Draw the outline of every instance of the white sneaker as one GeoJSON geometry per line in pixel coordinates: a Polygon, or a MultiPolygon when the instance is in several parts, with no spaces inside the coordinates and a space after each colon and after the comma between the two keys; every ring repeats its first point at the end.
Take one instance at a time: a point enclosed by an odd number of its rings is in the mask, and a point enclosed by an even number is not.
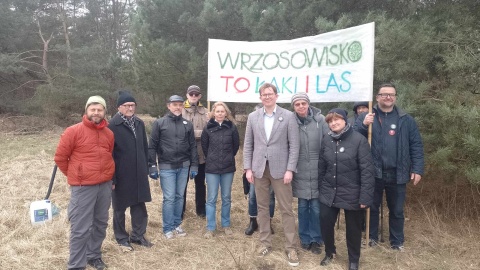
{"type": "Polygon", "coordinates": [[[175,228],[175,232],[178,237],[183,237],[187,235],[187,233],[179,226],[175,228]]]}
{"type": "Polygon", "coordinates": [[[295,267],[299,265],[299,259],[296,251],[295,250],[291,250],[291,251],[287,253],[287,260],[290,266],[291,266],[295,267]]]}
{"type": "Polygon", "coordinates": [[[175,236],[173,232],[174,231],[171,231],[164,234],[164,235],[167,240],[169,239],[173,239],[175,236]]]}
{"type": "Polygon", "coordinates": [[[404,247],[403,245],[399,245],[399,246],[394,245],[390,247],[392,248],[390,249],[400,252],[404,252],[404,247]]]}
{"type": "Polygon", "coordinates": [[[230,235],[234,234],[233,233],[232,229],[229,227],[224,227],[224,233],[229,236],[230,235]]]}
{"type": "Polygon", "coordinates": [[[214,237],[214,232],[209,230],[206,230],[208,231],[204,234],[204,238],[207,239],[209,239],[213,237],[214,237]]]}

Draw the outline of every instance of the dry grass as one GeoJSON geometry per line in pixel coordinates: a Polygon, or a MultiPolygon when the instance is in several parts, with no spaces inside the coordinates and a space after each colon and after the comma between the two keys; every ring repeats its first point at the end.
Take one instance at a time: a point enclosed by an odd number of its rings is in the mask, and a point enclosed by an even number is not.
{"type": "MultiPolygon", "coordinates": [[[[18,136],[6,134],[0,135],[0,144],[2,151],[0,169],[1,176],[0,181],[0,233],[1,237],[0,258],[0,269],[65,269],[68,256],[68,246],[69,224],[67,220],[67,207],[69,199],[69,189],[64,176],[58,173],[50,199],[61,208],[61,213],[50,222],[40,226],[31,226],[28,211],[31,202],[43,199],[46,193],[53,165],[53,154],[61,132],[57,130],[34,135],[18,136]]],[[[135,252],[123,253],[116,244],[110,225],[103,247],[103,258],[111,269],[290,269],[283,254],[283,241],[281,221],[277,211],[274,221],[275,234],[274,239],[274,252],[264,259],[256,258],[257,234],[247,238],[243,232],[247,222],[247,203],[243,196],[241,176],[238,171],[233,188],[232,217],[233,236],[227,238],[221,231],[212,239],[205,240],[202,236],[205,230],[205,220],[196,217],[194,207],[193,183],[190,183],[187,197],[187,211],[184,227],[188,234],[184,239],[163,240],[161,229],[161,191],[157,181],[151,181],[153,201],[148,203],[149,219],[147,236],[155,245],[150,249],[135,246],[135,252]]],[[[456,221],[452,220],[447,222],[439,218],[441,215],[435,207],[424,208],[417,200],[409,200],[407,211],[408,219],[406,223],[406,252],[400,253],[390,251],[386,243],[377,248],[362,249],[361,265],[362,269],[480,269],[480,261],[477,254],[480,247],[477,223],[467,220],[456,221]]],[[[346,269],[347,260],[344,225],[342,217],[342,225],[337,232],[338,259],[329,267],[319,267],[319,260],[324,257],[300,251],[301,265],[296,269],[346,269]]]]}

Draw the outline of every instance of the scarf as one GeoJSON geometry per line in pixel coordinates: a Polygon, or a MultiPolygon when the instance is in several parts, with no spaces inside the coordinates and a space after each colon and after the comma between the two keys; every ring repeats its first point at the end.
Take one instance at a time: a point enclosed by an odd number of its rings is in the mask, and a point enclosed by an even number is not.
{"type": "Polygon", "coordinates": [[[340,133],[336,133],[332,131],[328,132],[328,133],[332,138],[336,140],[340,139],[340,138],[344,133],[348,131],[351,126],[349,125],[351,124],[347,124],[344,128],[340,133]]]}
{"type": "Polygon", "coordinates": [[[135,117],[137,116],[133,115],[129,119],[122,114],[123,113],[117,112],[124,121],[127,125],[127,126],[131,128],[136,139],[136,132],[134,124],[135,122],[135,117]]]}

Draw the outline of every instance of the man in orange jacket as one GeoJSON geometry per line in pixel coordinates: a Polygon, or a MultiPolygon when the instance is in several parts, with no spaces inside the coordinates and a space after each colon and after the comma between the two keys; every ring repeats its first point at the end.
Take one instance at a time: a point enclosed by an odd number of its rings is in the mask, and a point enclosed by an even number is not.
{"type": "Polygon", "coordinates": [[[85,269],[87,264],[98,270],[105,269],[107,265],[102,261],[101,246],[106,235],[111,199],[112,184],[111,180],[115,170],[115,166],[112,154],[114,146],[114,136],[112,131],[107,128],[108,123],[105,119],[106,111],[106,102],[101,96],[93,96],[88,99],[85,108],[85,113],[81,122],[67,128],[62,135],[56,151],[54,159],[59,169],[67,176],[67,180],[71,190],[71,196],[68,208],[68,218],[70,222],[70,255],[68,263],[68,269],[85,269]]]}

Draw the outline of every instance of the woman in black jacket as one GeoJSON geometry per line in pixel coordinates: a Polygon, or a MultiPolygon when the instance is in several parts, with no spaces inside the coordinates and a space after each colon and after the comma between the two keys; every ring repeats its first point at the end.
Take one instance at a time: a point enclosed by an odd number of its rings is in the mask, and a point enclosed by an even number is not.
{"type": "Polygon", "coordinates": [[[320,196],[321,230],[325,245],[325,257],[320,264],[324,266],[330,264],[335,257],[336,251],[334,240],[334,226],[340,209],[344,209],[346,224],[346,235],[349,260],[349,269],[354,270],[358,269],[361,245],[363,211],[372,204],[374,187],[374,168],[369,145],[365,137],[353,130],[347,122],[347,112],[343,109],[336,108],[331,110],[327,115],[325,119],[331,131],[323,139],[319,162],[319,186],[320,196]]]}
{"type": "Polygon", "coordinates": [[[207,226],[207,231],[204,236],[206,238],[211,238],[214,234],[216,227],[216,204],[219,187],[221,188],[222,207],[221,210],[221,224],[226,235],[230,235],[233,233],[230,226],[231,193],[234,173],[236,169],[235,162],[235,156],[239,148],[239,133],[234,123],[230,119],[231,112],[224,102],[216,102],[213,106],[210,119],[203,131],[201,137],[201,143],[206,161],[205,170],[206,174],[207,192],[206,210],[207,226]]]}

